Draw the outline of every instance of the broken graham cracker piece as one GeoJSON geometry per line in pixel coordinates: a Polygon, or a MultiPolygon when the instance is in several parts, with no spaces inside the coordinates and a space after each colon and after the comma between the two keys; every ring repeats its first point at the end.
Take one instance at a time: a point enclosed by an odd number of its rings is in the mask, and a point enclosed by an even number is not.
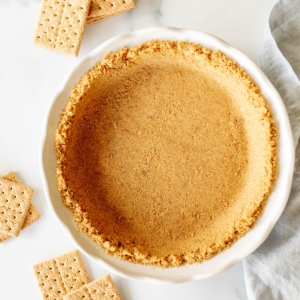
{"type": "Polygon", "coordinates": [[[6,179],[0,178],[0,232],[7,235],[12,236],[18,236],[23,225],[31,203],[31,199],[33,194],[33,190],[16,182],[11,181],[6,179]]]}
{"type": "Polygon", "coordinates": [[[2,178],[18,183],[20,183],[17,177],[14,173],[15,172],[11,171],[10,172],[2,176],[2,178]]]}
{"type": "Polygon", "coordinates": [[[78,56],[78,54],[86,21],[90,6],[91,0],[42,0],[41,8],[35,33],[34,40],[34,45],[51,50],[75,56],[78,56]]]}
{"type": "Polygon", "coordinates": [[[57,257],[40,263],[33,266],[34,272],[39,285],[39,287],[44,299],[50,300],[54,299],[58,300],[62,300],[64,295],[78,289],[85,284],[89,283],[89,278],[83,263],[82,259],[78,250],[72,251],[57,257]]]}
{"type": "Polygon", "coordinates": [[[89,22],[89,19],[94,18],[100,17],[104,20],[108,15],[110,17],[130,10],[134,8],[135,8],[135,4],[134,0],[92,0],[91,3],[89,13],[87,19],[89,22]]]}
{"type": "Polygon", "coordinates": [[[63,297],[63,300],[75,300],[79,299],[92,300],[112,300],[110,299],[118,300],[122,300],[122,298],[110,275],[105,276],[85,285],[75,291],[72,292],[68,294],[63,297]]]}
{"type": "MultiPolygon", "coordinates": [[[[33,204],[32,202],[29,207],[28,211],[23,224],[22,229],[26,228],[40,218],[40,214],[39,213],[33,204]]],[[[19,183],[19,181],[14,172],[11,171],[8,173],[1,177],[3,178],[17,183],[19,183]]],[[[0,233],[0,243],[5,241],[6,240],[11,237],[12,236],[10,236],[6,234],[0,233]]]]}

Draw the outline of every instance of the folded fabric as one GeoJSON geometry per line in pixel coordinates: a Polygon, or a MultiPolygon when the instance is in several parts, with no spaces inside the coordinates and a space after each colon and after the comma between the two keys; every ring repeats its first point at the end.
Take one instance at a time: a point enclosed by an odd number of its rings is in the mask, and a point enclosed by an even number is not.
{"type": "Polygon", "coordinates": [[[281,217],[268,238],[255,252],[243,260],[247,292],[249,299],[261,299],[265,300],[272,299],[300,299],[300,144],[298,145],[300,133],[300,20],[300,0],[280,0],[274,7],[271,12],[269,19],[269,25],[265,33],[259,64],[280,94],[286,106],[289,116],[293,133],[296,150],[296,162],[292,188],[288,203],[281,217]]]}

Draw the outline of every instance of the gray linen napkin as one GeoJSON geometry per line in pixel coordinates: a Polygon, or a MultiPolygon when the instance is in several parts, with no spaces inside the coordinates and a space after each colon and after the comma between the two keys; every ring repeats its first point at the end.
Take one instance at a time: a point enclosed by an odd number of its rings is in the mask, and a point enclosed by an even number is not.
{"type": "Polygon", "coordinates": [[[271,12],[269,19],[269,25],[265,33],[265,35],[259,63],[261,67],[270,80],[277,89],[285,103],[289,116],[292,128],[296,150],[296,162],[292,188],[288,203],[281,217],[268,238],[255,252],[243,260],[247,292],[249,300],[256,299],[261,299],[265,300],[274,299],[282,299],[293,300],[300,299],[300,142],[298,146],[300,131],[300,19],[300,0],[280,0],[274,7],[271,12]]]}

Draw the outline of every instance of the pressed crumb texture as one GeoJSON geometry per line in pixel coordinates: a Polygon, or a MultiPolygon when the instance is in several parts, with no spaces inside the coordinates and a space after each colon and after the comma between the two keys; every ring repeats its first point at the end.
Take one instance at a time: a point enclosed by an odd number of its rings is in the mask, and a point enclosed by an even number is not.
{"type": "Polygon", "coordinates": [[[109,54],[84,75],[73,89],[66,106],[61,115],[56,134],[55,149],[57,157],[57,182],[64,204],[71,210],[78,229],[86,234],[108,253],[126,261],[165,268],[179,266],[185,263],[199,263],[227,248],[250,229],[261,214],[276,179],[277,132],[272,115],[258,88],[240,66],[219,51],[212,51],[196,43],[164,41],[150,41],[132,48],[124,48],[109,54]]]}

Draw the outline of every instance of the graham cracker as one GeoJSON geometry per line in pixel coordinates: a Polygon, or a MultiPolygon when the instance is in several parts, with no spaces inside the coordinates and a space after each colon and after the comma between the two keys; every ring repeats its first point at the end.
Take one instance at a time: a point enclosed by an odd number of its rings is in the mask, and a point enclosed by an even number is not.
{"type": "Polygon", "coordinates": [[[110,299],[118,300],[122,300],[122,298],[110,275],[107,275],[83,286],[77,290],[72,292],[68,294],[63,297],[63,300],[76,300],[80,299],[91,300],[112,300],[110,299]]]}
{"type": "Polygon", "coordinates": [[[0,232],[7,235],[12,236],[18,236],[23,225],[31,203],[31,199],[33,194],[33,190],[16,182],[11,181],[0,177],[0,232]]]}
{"type": "Polygon", "coordinates": [[[40,214],[39,213],[33,204],[31,203],[27,214],[22,228],[23,229],[27,227],[36,221],[40,218],[40,214]]]}
{"type": "MultiPolygon", "coordinates": [[[[40,218],[40,214],[39,213],[33,204],[32,202],[29,207],[29,209],[25,218],[25,220],[23,226],[22,225],[22,230],[30,225],[40,218]]],[[[19,183],[19,181],[14,172],[11,171],[8,173],[1,177],[3,178],[17,183],[19,183]]],[[[6,234],[0,233],[0,243],[10,238],[10,236],[6,234]]]]}
{"type": "Polygon", "coordinates": [[[134,8],[135,8],[135,4],[134,0],[92,0],[91,3],[89,12],[88,17],[88,19],[98,17],[113,16],[130,10],[134,8]]]}
{"type": "MultiPolygon", "coordinates": [[[[88,25],[96,23],[112,17],[116,16],[117,14],[108,14],[108,15],[97,17],[89,17],[87,18],[86,25],[88,25]]],[[[120,14],[127,11],[128,10],[123,10],[125,11],[120,11],[118,14],[120,14]]]]}
{"type": "Polygon", "coordinates": [[[58,300],[62,300],[64,295],[78,289],[85,284],[89,283],[89,278],[83,263],[82,259],[78,250],[72,251],[57,257],[40,263],[33,266],[34,272],[39,285],[39,287],[44,299],[50,300],[54,299],[58,300]]]}
{"type": "Polygon", "coordinates": [[[87,25],[93,24],[109,18],[115,16],[113,15],[106,15],[108,16],[103,17],[105,16],[101,17],[96,17],[88,18],[86,24],[87,25]]]}
{"type": "Polygon", "coordinates": [[[78,54],[90,5],[91,0],[43,0],[41,6],[38,22],[34,38],[34,45],[51,50],[75,56],[78,56],[78,54]]]}

